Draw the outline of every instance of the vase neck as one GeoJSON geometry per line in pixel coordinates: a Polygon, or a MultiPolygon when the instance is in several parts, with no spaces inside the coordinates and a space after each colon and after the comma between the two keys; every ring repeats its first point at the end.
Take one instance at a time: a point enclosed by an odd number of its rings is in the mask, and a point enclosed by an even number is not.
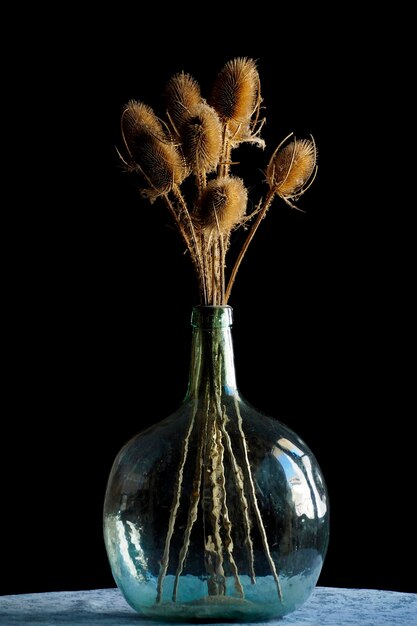
{"type": "Polygon", "coordinates": [[[193,308],[191,322],[193,331],[192,336],[192,342],[190,372],[186,399],[196,398],[204,394],[217,391],[224,395],[231,395],[237,393],[232,335],[231,330],[233,318],[233,309],[229,306],[197,306],[193,308]]]}

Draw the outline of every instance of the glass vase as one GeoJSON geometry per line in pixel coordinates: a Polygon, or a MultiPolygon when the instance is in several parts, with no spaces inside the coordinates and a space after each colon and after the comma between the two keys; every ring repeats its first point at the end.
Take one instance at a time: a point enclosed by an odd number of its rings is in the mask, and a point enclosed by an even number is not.
{"type": "Polygon", "coordinates": [[[132,438],[118,453],[110,473],[104,501],[104,540],[113,576],[128,603],[142,616],[168,621],[206,620],[251,621],[281,617],[295,610],[307,600],[316,584],[326,555],[329,533],[329,509],[326,485],[316,459],[305,443],[284,424],[259,412],[242,397],[236,384],[232,336],[232,308],[228,306],[195,306],[192,312],[192,343],[189,382],[184,399],[176,412],[132,438]]]}

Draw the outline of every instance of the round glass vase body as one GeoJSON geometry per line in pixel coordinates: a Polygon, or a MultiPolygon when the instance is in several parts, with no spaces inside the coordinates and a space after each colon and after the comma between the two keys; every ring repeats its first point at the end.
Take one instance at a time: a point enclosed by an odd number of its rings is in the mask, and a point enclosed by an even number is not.
{"type": "Polygon", "coordinates": [[[165,621],[210,620],[255,621],[283,616],[295,610],[307,600],[316,585],[327,550],[329,531],[329,511],[326,485],[316,459],[305,443],[284,424],[257,411],[240,396],[236,383],[231,330],[233,309],[227,306],[198,306],[192,312],[193,329],[190,374],[186,396],[176,413],[132,438],[117,455],[110,473],[104,503],[104,540],[114,579],[129,604],[143,616],[165,621]]]}

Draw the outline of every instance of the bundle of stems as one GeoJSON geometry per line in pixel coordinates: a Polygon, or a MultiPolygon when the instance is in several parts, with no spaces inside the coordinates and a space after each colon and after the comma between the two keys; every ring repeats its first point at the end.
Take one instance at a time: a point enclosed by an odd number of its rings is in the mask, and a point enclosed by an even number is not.
{"type": "Polygon", "coordinates": [[[123,109],[121,117],[121,130],[123,145],[119,155],[127,170],[138,175],[142,194],[152,203],[159,197],[164,201],[183,240],[197,274],[201,305],[226,305],[241,262],[256,231],[275,197],[279,197],[292,207],[314,180],[317,170],[317,149],[312,135],[309,139],[296,139],[292,132],[277,146],[269,160],[264,175],[269,190],[252,211],[247,213],[248,192],[243,180],[232,174],[232,153],[241,143],[248,142],[265,149],[265,143],[260,134],[265,118],[261,118],[261,97],[260,80],[256,62],[251,58],[239,57],[228,61],[214,79],[209,97],[203,98],[199,84],[190,74],[182,72],[172,75],[165,88],[166,120],[159,118],[150,106],[140,101],[130,100],[123,109]],[[230,245],[231,232],[243,225],[248,229],[246,238],[226,281],[226,254],[230,245]],[[186,197],[183,182],[193,176],[195,183],[195,189],[186,197]]]}

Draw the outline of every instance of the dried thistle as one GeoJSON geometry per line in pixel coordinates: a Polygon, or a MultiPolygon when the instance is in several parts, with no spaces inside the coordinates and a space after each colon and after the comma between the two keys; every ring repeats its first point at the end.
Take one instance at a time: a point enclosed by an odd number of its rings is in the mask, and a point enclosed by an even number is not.
{"type": "Polygon", "coordinates": [[[121,129],[124,146],[119,155],[128,171],[138,174],[141,181],[141,192],[153,202],[158,196],[163,199],[182,237],[197,273],[201,304],[227,304],[240,264],[257,229],[276,195],[296,209],[294,202],[305,192],[314,180],[317,170],[317,150],[313,139],[293,139],[285,145],[292,133],[281,142],[271,156],[266,170],[267,194],[252,212],[246,213],[248,194],[243,181],[231,175],[232,153],[242,142],[252,142],[264,148],[265,142],[259,137],[263,122],[259,119],[262,100],[258,70],[254,59],[239,57],[228,61],[214,79],[208,102],[203,98],[199,84],[191,75],[183,72],[174,74],[168,82],[164,92],[167,120],[161,120],[147,104],[131,99],[122,111],[121,129]],[[226,282],[226,256],[232,230],[250,222],[252,225],[226,282]],[[181,185],[190,174],[195,178],[195,193],[190,192],[190,186],[186,186],[188,197],[181,185]]]}
{"type": "Polygon", "coordinates": [[[258,118],[261,101],[260,90],[260,80],[255,61],[247,58],[236,58],[226,63],[215,79],[212,90],[210,102],[215,109],[226,126],[227,137],[234,146],[245,141],[253,141],[263,146],[264,142],[252,132],[258,118]]]}
{"type": "Polygon", "coordinates": [[[316,171],[317,152],[314,140],[303,139],[299,140],[294,139],[286,146],[281,148],[282,142],[278,147],[273,154],[268,165],[266,174],[270,188],[289,204],[294,207],[289,199],[298,199],[306,190],[311,183],[316,171]]]}
{"type": "Polygon", "coordinates": [[[183,72],[175,74],[171,77],[166,86],[164,95],[167,107],[167,114],[176,133],[179,134],[182,125],[186,118],[194,114],[195,110],[202,102],[200,87],[196,80],[189,74],[183,72]]]}
{"type": "Polygon", "coordinates": [[[155,114],[151,107],[144,103],[134,100],[130,100],[125,107],[122,113],[121,120],[122,133],[126,148],[129,150],[129,143],[134,139],[141,135],[153,135],[159,137],[164,137],[164,128],[161,122],[155,114]]]}
{"type": "Polygon", "coordinates": [[[198,177],[202,177],[204,186],[206,174],[213,172],[217,167],[221,156],[222,140],[222,128],[219,117],[214,109],[205,103],[201,103],[193,109],[193,112],[184,117],[181,127],[180,137],[182,141],[182,149],[187,164],[193,173],[198,177]]]}
{"type": "Polygon", "coordinates": [[[201,196],[199,217],[201,226],[208,235],[214,231],[220,235],[228,237],[233,229],[241,223],[242,219],[245,214],[247,201],[247,191],[242,180],[236,177],[227,176],[216,178],[210,181],[201,196]]]}
{"type": "Polygon", "coordinates": [[[214,304],[220,304],[224,301],[225,283],[226,253],[228,249],[232,230],[244,221],[247,202],[247,191],[243,182],[240,178],[229,176],[219,177],[210,180],[201,195],[193,216],[198,226],[198,232],[200,237],[204,272],[206,277],[205,286],[208,299],[214,304]]]}
{"type": "Polygon", "coordinates": [[[144,182],[143,192],[151,201],[155,200],[158,196],[167,194],[183,182],[186,174],[186,169],[180,153],[172,141],[166,135],[162,124],[149,106],[137,101],[130,101],[122,113],[122,133],[126,150],[126,159],[122,159],[129,170],[140,174],[144,182]]]}

